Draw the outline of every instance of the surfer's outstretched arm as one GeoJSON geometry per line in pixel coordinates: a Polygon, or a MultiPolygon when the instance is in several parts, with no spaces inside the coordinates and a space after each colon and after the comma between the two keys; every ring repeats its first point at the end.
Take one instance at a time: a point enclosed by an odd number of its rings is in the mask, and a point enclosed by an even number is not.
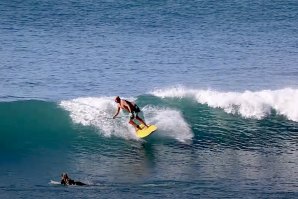
{"type": "Polygon", "coordinates": [[[120,107],[118,105],[117,111],[113,117],[113,119],[115,119],[117,115],[118,115],[120,111],[120,107]]]}

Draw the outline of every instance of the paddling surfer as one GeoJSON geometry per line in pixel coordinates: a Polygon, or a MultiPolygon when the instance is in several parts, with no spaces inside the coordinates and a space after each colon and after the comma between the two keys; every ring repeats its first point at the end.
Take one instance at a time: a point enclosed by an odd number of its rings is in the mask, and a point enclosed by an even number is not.
{"type": "Polygon", "coordinates": [[[62,174],[61,175],[61,184],[66,185],[76,185],[81,186],[86,185],[86,184],[79,181],[75,181],[69,178],[67,174],[68,173],[64,173],[62,174]]]}

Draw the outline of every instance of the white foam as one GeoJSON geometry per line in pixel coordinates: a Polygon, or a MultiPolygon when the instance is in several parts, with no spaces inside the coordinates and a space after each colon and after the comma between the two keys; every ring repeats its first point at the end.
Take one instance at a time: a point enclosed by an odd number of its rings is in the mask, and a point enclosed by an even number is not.
{"type": "MultiPolygon", "coordinates": [[[[116,111],[116,105],[113,100],[113,97],[102,97],[94,98],[88,97],[86,98],[79,98],[71,100],[63,101],[60,104],[62,107],[70,112],[70,116],[75,124],[76,123],[87,126],[94,126],[100,130],[99,132],[104,136],[108,137],[113,136],[121,137],[127,139],[137,139],[134,128],[128,123],[129,117],[121,111],[117,119],[112,119],[112,118],[116,111]]],[[[158,128],[159,133],[165,136],[171,137],[180,141],[185,142],[186,140],[190,140],[193,136],[193,134],[188,125],[183,118],[179,111],[175,110],[167,109],[161,109],[157,107],[148,106],[141,109],[148,124],[155,124],[158,128]]],[[[135,101],[132,98],[128,100],[135,101]]]]}
{"type": "Polygon", "coordinates": [[[163,98],[170,97],[177,98],[190,97],[194,96],[197,92],[199,90],[192,89],[188,89],[182,86],[175,86],[177,87],[173,87],[164,89],[157,89],[151,92],[149,92],[153,95],[163,98]]]}
{"type": "Polygon", "coordinates": [[[165,108],[161,108],[149,106],[144,107],[144,112],[145,118],[148,118],[148,122],[154,124],[156,124],[161,135],[173,138],[181,142],[187,142],[191,140],[193,136],[193,134],[189,126],[181,114],[178,110],[176,110],[165,108]]]}
{"type": "Polygon", "coordinates": [[[88,97],[84,98],[79,98],[71,100],[61,102],[60,105],[64,108],[70,112],[70,116],[74,123],[81,124],[85,126],[94,126],[102,131],[99,132],[104,136],[108,137],[112,136],[116,136],[128,139],[137,139],[135,135],[133,127],[128,125],[128,119],[120,116],[124,113],[120,112],[117,119],[112,119],[112,118],[116,111],[117,107],[114,102],[113,97],[88,97]]]}
{"type": "Polygon", "coordinates": [[[259,119],[263,118],[271,113],[271,109],[274,109],[277,113],[286,117],[290,120],[298,122],[298,90],[296,89],[288,88],[276,90],[265,90],[253,92],[252,91],[236,92],[222,92],[211,90],[203,90],[189,89],[179,86],[181,87],[175,87],[173,88],[156,90],[150,93],[156,96],[163,98],[167,97],[176,98],[182,98],[187,97],[195,99],[199,103],[206,104],[211,107],[216,108],[221,108],[225,111],[229,113],[238,114],[246,118],[254,118],[259,119]]]}

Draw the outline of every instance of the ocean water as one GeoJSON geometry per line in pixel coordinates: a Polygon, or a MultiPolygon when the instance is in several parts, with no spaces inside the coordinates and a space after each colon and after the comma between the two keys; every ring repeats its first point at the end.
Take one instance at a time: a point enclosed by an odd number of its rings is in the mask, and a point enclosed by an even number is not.
{"type": "Polygon", "coordinates": [[[21,198],[202,198],[298,198],[298,192],[298,29],[298,4],[296,0],[272,1],[251,0],[229,1],[200,0],[194,1],[161,1],[67,0],[63,1],[51,0],[1,0],[0,5],[0,199],[21,198]],[[117,119],[111,119],[117,109],[113,99],[117,95],[136,102],[141,108],[146,122],[157,126],[159,130],[144,140],[136,138],[133,128],[128,124],[128,114],[122,112],[117,119]],[[88,187],[51,185],[50,180],[59,181],[61,172],[67,172],[71,178],[85,182],[88,187]]]}

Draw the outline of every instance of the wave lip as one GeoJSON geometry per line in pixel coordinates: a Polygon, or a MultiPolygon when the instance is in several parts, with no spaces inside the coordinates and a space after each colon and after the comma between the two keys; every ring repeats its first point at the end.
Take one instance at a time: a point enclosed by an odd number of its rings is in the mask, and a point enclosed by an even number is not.
{"type": "Polygon", "coordinates": [[[298,122],[298,89],[287,88],[276,90],[247,91],[241,92],[222,92],[211,90],[188,89],[183,87],[172,87],[174,88],[156,90],[150,93],[158,97],[165,98],[167,97],[172,98],[191,98],[202,104],[206,104],[213,108],[222,108],[225,112],[234,114],[238,114],[246,118],[250,118],[261,119],[271,114],[272,110],[276,111],[277,114],[285,116],[288,119],[293,121],[298,122]]]}

